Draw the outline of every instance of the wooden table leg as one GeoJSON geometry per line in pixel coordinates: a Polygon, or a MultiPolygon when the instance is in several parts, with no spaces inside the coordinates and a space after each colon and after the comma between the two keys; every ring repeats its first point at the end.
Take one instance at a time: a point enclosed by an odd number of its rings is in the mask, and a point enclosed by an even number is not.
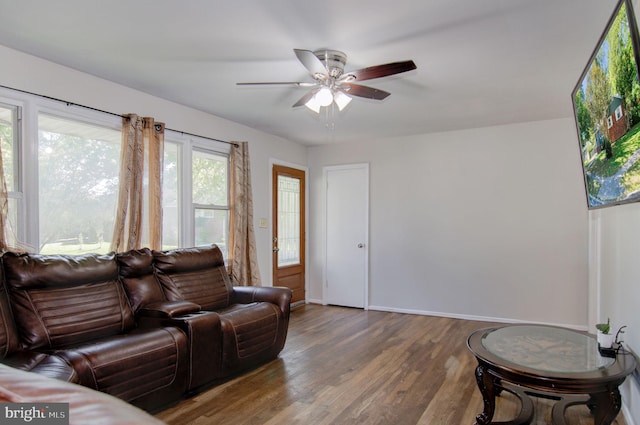
{"type": "Polygon", "coordinates": [[[494,379],[481,364],[476,367],[475,373],[478,386],[483,398],[484,409],[483,412],[476,416],[476,421],[473,425],[488,425],[491,423],[495,410],[495,399],[496,389],[494,385],[494,379]]]}
{"type": "Polygon", "coordinates": [[[618,387],[607,392],[592,394],[588,404],[594,416],[594,425],[610,425],[616,417],[621,409],[621,396],[618,387]]]}
{"type": "Polygon", "coordinates": [[[554,404],[552,410],[552,425],[566,425],[565,417],[565,413],[568,407],[575,405],[582,404],[588,404],[589,400],[590,400],[588,396],[584,395],[564,395],[561,400],[554,404]]]}
{"type": "Polygon", "coordinates": [[[521,387],[503,382],[499,384],[503,387],[505,391],[509,392],[517,397],[522,405],[519,413],[515,419],[507,422],[500,422],[496,424],[509,425],[523,425],[530,424],[535,415],[534,404],[529,396],[521,387]]]}

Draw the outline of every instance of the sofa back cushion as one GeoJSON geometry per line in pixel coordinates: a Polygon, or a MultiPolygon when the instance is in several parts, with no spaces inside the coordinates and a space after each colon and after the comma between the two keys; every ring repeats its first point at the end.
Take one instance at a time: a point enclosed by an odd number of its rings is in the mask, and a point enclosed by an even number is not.
{"type": "Polygon", "coordinates": [[[11,311],[7,292],[2,271],[2,267],[0,267],[0,359],[6,357],[18,349],[18,336],[16,326],[11,311]]]}
{"type": "Polygon", "coordinates": [[[151,250],[146,248],[120,253],[118,253],[116,257],[118,263],[120,276],[128,297],[131,306],[135,314],[141,308],[153,303],[163,301],[165,298],[161,287],[154,274],[153,261],[153,256],[151,250]]]}
{"type": "Polygon", "coordinates": [[[114,254],[104,255],[90,254],[74,256],[70,255],[47,255],[7,253],[2,257],[6,282],[10,295],[10,301],[22,345],[25,349],[46,348],[57,348],[121,333],[132,329],[135,325],[132,312],[125,295],[124,290],[118,279],[118,269],[114,254]]]}
{"type": "Polygon", "coordinates": [[[183,300],[192,302],[199,305],[205,310],[213,310],[226,307],[229,305],[232,288],[224,261],[222,253],[216,245],[206,247],[186,248],[167,251],[153,251],[156,276],[161,285],[167,299],[173,301],[183,300]]]}

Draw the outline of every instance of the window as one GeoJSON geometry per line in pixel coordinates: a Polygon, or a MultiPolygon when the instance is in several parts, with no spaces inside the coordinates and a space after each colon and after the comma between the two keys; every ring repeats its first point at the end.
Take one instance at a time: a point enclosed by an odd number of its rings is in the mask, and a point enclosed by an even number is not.
{"type": "Polygon", "coordinates": [[[192,193],[194,236],[194,244],[198,246],[214,243],[220,247],[226,259],[229,227],[228,170],[228,157],[211,151],[193,150],[192,155],[192,193]]]}
{"type": "Polygon", "coordinates": [[[613,125],[613,121],[611,116],[608,116],[607,120],[607,124],[608,128],[611,128],[613,125]]]}
{"type": "Polygon", "coordinates": [[[19,239],[17,232],[20,227],[18,222],[23,206],[23,200],[19,176],[18,167],[20,155],[20,127],[19,122],[20,110],[19,106],[0,104],[0,139],[2,154],[3,169],[7,188],[9,216],[7,222],[8,231],[7,232],[8,241],[11,245],[15,245],[17,239],[19,239]]]}
{"type": "Polygon", "coordinates": [[[165,140],[164,149],[164,167],[162,179],[163,189],[162,187],[163,229],[162,239],[163,249],[175,249],[181,245],[180,206],[181,193],[180,189],[181,151],[179,144],[165,140]]]}
{"type": "Polygon", "coordinates": [[[109,252],[112,237],[118,190],[121,138],[121,130],[85,123],[67,118],[41,113],[38,117],[38,165],[39,249],[41,253],[58,253],[109,252]]]}
{"type": "MultiPolygon", "coordinates": [[[[6,89],[0,88],[0,134],[4,172],[8,187],[10,244],[21,245],[32,252],[70,254],[91,252],[104,253],[110,251],[118,194],[120,163],[122,118],[113,115],[6,89]]],[[[215,243],[220,246],[226,257],[229,233],[229,145],[166,129],[165,133],[163,185],[163,250],[215,243]]]]}
{"type": "Polygon", "coordinates": [[[622,116],[622,106],[620,105],[619,104],[615,110],[615,115],[616,121],[620,120],[620,119],[622,116]]]}

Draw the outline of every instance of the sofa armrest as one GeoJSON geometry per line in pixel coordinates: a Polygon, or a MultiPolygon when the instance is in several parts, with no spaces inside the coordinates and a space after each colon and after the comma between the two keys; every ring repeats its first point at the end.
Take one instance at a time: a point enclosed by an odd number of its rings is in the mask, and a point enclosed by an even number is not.
{"type": "Polygon", "coordinates": [[[189,348],[190,364],[188,380],[188,390],[192,391],[197,388],[209,384],[222,376],[222,333],[221,320],[219,314],[213,311],[201,310],[172,317],[146,316],[142,315],[137,318],[140,328],[175,327],[180,329],[187,335],[189,348]]]}
{"type": "Polygon", "coordinates": [[[291,289],[284,287],[264,287],[242,286],[234,286],[231,295],[231,304],[246,304],[254,302],[269,302],[278,306],[283,313],[285,317],[289,316],[292,293],[291,289]]]}
{"type": "Polygon", "coordinates": [[[192,302],[184,301],[162,301],[149,304],[139,309],[138,314],[145,317],[166,318],[172,318],[191,313],[197,312],[201,310],[201,306],[192,302]]]}

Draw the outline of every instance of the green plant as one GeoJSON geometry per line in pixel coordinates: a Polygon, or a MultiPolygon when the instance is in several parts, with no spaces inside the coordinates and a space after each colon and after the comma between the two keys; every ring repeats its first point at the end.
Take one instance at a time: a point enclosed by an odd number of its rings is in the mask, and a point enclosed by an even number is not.
{"type": "Polygon", "coordinates": [[[600,323],[595,325],[597,330],[603,333],[604,334],[609,334],[610,330],[610,320],[608,317],[607,322],[608,323],[600,323]]]}

